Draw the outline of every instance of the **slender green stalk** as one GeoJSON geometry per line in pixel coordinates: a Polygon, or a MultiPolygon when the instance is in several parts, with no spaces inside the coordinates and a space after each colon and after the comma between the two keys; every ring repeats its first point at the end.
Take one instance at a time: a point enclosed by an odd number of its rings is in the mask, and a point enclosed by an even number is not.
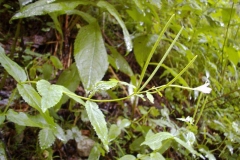
{"type": "MultiPolygon", "coordinates": [[[[202,98],[202,93],[200,93],[200,95],[198,99],[196,107],[194,113],[193,118],[194,120],[199,107],[201,98],[202,98]]],[[[195,122],[195,124],[196,124],[196,123],[195,122]]]]}
{"type": "Polygon", "coordinates": [[[3,113],[6,114],[6,113],[8,110],[8,109],[12,102],[15,96],[17,88],[15,88],[12,93],[10,97],[7,105],[6,108],[5,108],[3,113]]]}
{"type": "Polygon", "coordinates": [[[204,108],[205,108],[208,97],[206,97],[202,106],[198,117],[195,123],[196,126],[197,124],[200,119],[200,118],[202,115],[204,108]]]}
{"type": "Polygon", "coordinates": [[[160,62],[159,62],[157,66],[147,80],[138,91],[139,91],[143,90],[150,80],[151,80],[158,70],[167,56],[170,52],[175,43],[179,37],[183,29],[183,27],[181,27],[181,28],[177,35],[171,44],[168,49],[165,53],[160,62]]]}
{"type": "MultiPolygon", "coordinates": [[[[178,74],[169,82],[160,89],[163,90],[169,86],[173,83],[187,70],[196,59],[197,58],[197,54],[188,64],[182,71],[178,74]]],[[[184,88],[182,85],[182,88],[187,89],[191,89],[188,87],[184,88]]]]}
{"type": "Polygon", "coordinates": [[[153,47],[145,63],[142,71],[140,77],[137,89],[136,89],[137,91],[140,87],[143,79],[146,72],[146,70],[153,55],[159,43],[162,38],[163,35],[170,24],[170,23],[174,17],[175,15],[174,13],[170,18],[167,23],[164,27],[160,34],[159,34],[158,38],[153,47]]]}

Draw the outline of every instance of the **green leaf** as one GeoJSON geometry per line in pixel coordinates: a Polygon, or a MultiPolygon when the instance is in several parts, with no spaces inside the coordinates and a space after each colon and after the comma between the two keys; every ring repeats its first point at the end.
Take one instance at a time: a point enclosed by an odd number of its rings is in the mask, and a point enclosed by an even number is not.
{"type": "Polygon", "coordinates": [[[59,69],[63,69],[63,66],[61,62],[58,58],[59,57],[54,56],[50,56],[50,59],[55,68],[59,69]]]}
{"type": "Polygon", "coordinates": [[[41,108],[44,113],[47,109],[52,107],[57,104],[60,100],[62,96],[62,86],[56,85],[51,85],[48,81],[44,80],[41,80],[37,82],[37,89],[39,93],[42,97],[41,102],[41,108]]]}
{"type": "Polygon", "coordinates": [[[121,134],[121,130],[120,127],[116,126],[118,125],[113,124],[110,126],[109,133],[108,137],[109,141],[113,141],[115,138],[121,134]]]}
{"type": "Polygon", "coordinates": [[[136,160],[136,157],[132,155],[125,155],[118,160],[136,160]]]}
{"type": "Polygon", "coordinates": [[[80,29],[80,30],[76,38],[74,45],[74,53],[75,59],[81,80],[86,90],[90,90],[94,85],[102,79],[108,67],[108,63],[107,54],[104,44],[99,26],[97,22],[94,22],[80,29]]]}
{"type": "Polygon", "coordinates": [[[45,149],[50,147],[54,142],[56,138],[55,137],[53,132],[52,129],[47,128],[43,128],[45,129],[40,130],[39,135],[39,142],[41,149],[45,149]]]}
{"type": "Polygon", "coordinates": [[[90,121],[99,138],[102,142],[106,151],[109,151],[108,142],[108,131],[105,119],[103,114],[100,109],[99,109],[97,104],[93,102],[87,101],[85,106],[86,108],[87,113],[90,121]]]}
{"type": "Polygon", "coordinates": [[[157,39],[158,38],[157,35],[145,35],[137,37],[136,37],[133,42],[134,50],[134,54],[137,61],[140,66],[143,67],[153,46],[157,39]]]}
{"type": "Polygon", "coordinates": [[[122,28],[123,30],[124,38],[127,50],[128,53],[133,50],[131,49],[133,48],[131,38],[127,29],[117,10],[109,3],[105,1],[99,1],[97,4],[97,6],[107,9],[110,14],[115,17],[118,22],[122,28]]]}
{"type": "Polygon", "coordinates": [[[100,151],[97,145],[95,145],[91,150],[90,154],[88,158],[88,160],[99,160],[101,152],[100,151]]]}
{"type": "Polygon", "coordinates": [[[4,123],[3,122],[5,121],[5,114],[1,113],[0,116],[0,125],[4,123]]]}
{"type": "Polygon", "coordinates": [[[167,132],[161,132],[150,136],[146,136],[146,140],[140,145],[143,145],[144,144],[149,146],[152,150],[156,150],[161,148],[162,144],[162,141],[168,139],[172,139],[173,137],[173,135],[167,132]]]}
{"type": "Polygon", "coordinates": [[[27,5],[27,4],[32,2],[34,0],[18,0],[21,7],[22,6],[27,5]]]}
{"type": "Polygon", "coordinates": [[[105,91],[110,89],[116,86],[117,86],[118,82],[117,80],[113,79],[109,80],[111,81],[103,81],[97,82],[93,88],[90,92],[92,95],[96,93],[96,92],[105,91]]]}
{"type": "Polygon", "coordinates": [[[22,126],[26,126],[37,127],[43,128],[45,126],[42,122],[42,120],[37,118],[36,120],[36,116],[34,119],[34,116],[29,116],[26,114],[22,112],[16,113],[18,112],[16,112],[11,109],[9,109],[7,113],[7,119],[10,121],[22,126]]]}
{"type": "MultiPolygon", "coordinates": [[[[80,80],[80,79],[77,68],[75,63],[73,63],[69,68],[64,70],[59,77],[56,84],[66,87],[68,90],[66,91],[74,92],[77,88],[78,84],[79,86],[80,80]]],[[[64,95],[60,101],[57,105],[57,106],[54,107],[54,109],[58,109],[60,108],[62,104],[66,103],[69,98],[65,95],[64,95]]]]}
{"type": "Polygon", "coordinates": [[[17,84],[17,88],[20,94],[24,100],[26,102],[31,106],[40,112],[41,112],[41,98],[34,88],[31,85],[27,84],[17,84]]]}
{"type": "Polygon", "coordinates": [[[161,154],[157,152],[154,152],[150,154],[150,156],[151,160],[165,160],[165,159],[161,154]]]}
{"type": "Polygon", "coordinates": [[[153,104],[154,104],[154,98],[152,94],[148,92],[147,91],[146,95],[149,101],[153,104]]]}
{"type": "Polygon", "coordinates": [[[191,146],[187,143],[177,137],[174,137],[174,140],[184,147],[188,150],[194,155],[197,155],[203,158],[203,159],[205,158],[191,147],[193,146],[191,146]]]}
{"type": "Polygon", "coordinates": [[[27,80],[27,77],[25,72],[20,66],[5,55],[4,49],[0,46],[0,62],[1,64],[8,73],[18,82],[23,82],[27,80]]]}
{"type": "Polygon", "coordinates": [[[66,10],[71,10],[78,6],[80,4],[88,4],[88,2],[86,1],[74,1],[62,2],[50,3],[54,1],[45,0],[41,0],[23,7],[20,11],[13,16],[11,20],[22,18],[23,18],[40,15],[45,15],[51,13],[57,12],[60,14],[64,14],[66,10]]]}
{"type": "Polygon", "coordinates": [[[55,131],[54,129],[53,131],[54,135],[60,140],[65,143],[66,141],[67,143],[67,139],[65,134],[62,128],[57,124],[56,125],[55,131]]]}
{"type": "Polygon", "coordinates": [[[49,15],[52,19],[54,23],[54,28],[60,33],[62,40],[63,38],[63,34],[62,30],[61,25],[58,18],[58,13],[50,13],[49,15]]]}
{"type": "Polygon", "coordinates": [[[108,56],[108,59],[110,63],[115,69],[119,70],[129,76],[133,76],[133,72],[131,68],[128,63],[120,53],[114,48],[110,46],[107,47],[110,49],[110,50],[112,54],[108,56]]]}
{"type": "Polygon", "coordinates": [[[131,123],[132,122],[127,119],[123,119],[117,122],[120,122],[117,124],[120,129],[128,128],[131,124],[131,123]]]}

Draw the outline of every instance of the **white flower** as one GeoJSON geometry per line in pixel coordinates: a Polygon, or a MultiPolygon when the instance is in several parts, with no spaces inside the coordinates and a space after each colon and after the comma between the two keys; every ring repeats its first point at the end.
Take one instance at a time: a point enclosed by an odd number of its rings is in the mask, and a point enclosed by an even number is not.
{"type": "Polygon", "coordinates": [[[195,88],[193,88],[193,90],[200,91],[200,92],[209,94],[210,93],[212,89],[208,87],[210,83],[205,83],[205,84],[195,88]]]}

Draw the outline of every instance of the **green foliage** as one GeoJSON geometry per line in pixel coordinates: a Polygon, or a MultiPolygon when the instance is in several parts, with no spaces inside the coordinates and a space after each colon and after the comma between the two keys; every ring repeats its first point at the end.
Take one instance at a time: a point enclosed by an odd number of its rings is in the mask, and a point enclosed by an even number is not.
{"type": "Polygon", "coordinates": [[[104,45],[101,33],[99,26],[97,22],[94,22],[82,28],[81,29],[78,34],[75,41],[75,45],[74,54],[77,66],[81,80],[86,90],[90,90],[93,86],[96,83],[102,79],[107,69],[108,65],[107,54],[104,45]]]}
{"type": "MultiPolygon", "coordinates": [[[[177,159],[196,159],[196,157],[212,159],[239,159],[239,144],[240,140],[239,129],[239,87],[240,83],[239,76],[240,51],[239,46],[239,11],[237,1],[175,1],[164,1],[144,0],[124,1],[42,0],[34,2],[30,0],[19,1],[21,8],[19,12],[14,15],[11,20],[45,15],[49,15],[55,25],[54,27],[60,35],[60,49],[64,48],[63,43],[68,33],[64,33],[70,28],[77,32],[74,44],[74,61],[67,70],[57,55],[40,55],[28,50],[22,51],[31,56],[36,58],[27,64],[26,71],[5,54],[4,49],[0,46],[0,63],[4,68],[17,82],[17,90],[24,101],[38,112],[30,113],[17,112],[9,108],[10,102],[0,117],[0,125],[6,119],[18,125],[41,128],[38,139],[41,149],[50,148],[57,138],[64,143],[69,139],[68,135],[69,131],[65,132],[68,125],[75,125],[80,116],[83,122],[89,120],[93,129],[102,144],[99,144],[92,133],[90,137],[96,141],[88,159],[99,159],[101,156],[105,158],[109,152],[121,160],[130,159],[172,159],[170,152],[178,152],[177,159]],[[55,113],[69,100],[68,108],[74,113],[75,119],[73,123],[63,120],[55,113]],[[115,115],[100,105],[105,102],[121,107],[115,109],[119,115],[115,115]],[[69,28],[62,28],[63,20],[62,15],[71,16],[69,28]],[[85,95],[81,96],[75,92],[81,82],[84,88],[85,95]],[[135,67],[124,55],[130,56],[132,53],[136,61],[135,67]],[[122,75],[118,71],[126,74],[130,81],[122,80],[122,75]],[[114,79],[106,80],[109,76],[108,67],[114,79]],[[116,45],[112,42],[113,38],[120,39],[116,45]],[[57,70],[63,70],[59,77],[57,70]],[[132,70],[140,65],[140,70],[132,70]],[[75,109],[75,102],[79,103],[75,109]],[[63,126],[59,126],[60,119],[63,126]],[[112,67],[118,72],[113,72],[112,67]],[[84,119],[84,114],[89,117],[84,119]],[[42,63],[38,64],[40,58],[42,63]]],[[[79,138],[72,129],[71,137],[75,139],[79,138]]],[[[62,57],[61,50],[59,57],[62,57]]]]}

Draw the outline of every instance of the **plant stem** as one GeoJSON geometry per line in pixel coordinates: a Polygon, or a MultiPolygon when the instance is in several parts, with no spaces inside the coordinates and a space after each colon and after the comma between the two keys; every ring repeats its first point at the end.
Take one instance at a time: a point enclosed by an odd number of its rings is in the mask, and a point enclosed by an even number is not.
{"type": "Polygon", "coordinates": [[[198,99],[196,107],[194,112],[193,119],[195,119],[196,114],[198,110],[199,104],[200,106],[200,101],[202,97],[202,93],[200,93],[200,95],[198,99]]]}
{"type": "Polygon", "coordinates": [[[157,66],[147,80],[142,86],[139,90],[139,91],[143,90],[150,80],[151,80],[158,70],[167,56],[170,52],[175,43],[179,37],[183,29],[183,27],[182,27],[173,41],[166,52],[165,53],[160,62],[159,62],[157,66]]]}
{"type": "Polygon", "coordinates": [[[159,34],[158,38],[153,47],[144,65],[143,69],[141,73],[140,78],[137,89],[135,90],[138,90],[139,89],[141,84],[146,72],[146,70],[153,55],[159,43],[162,38],[163,35],[170,24],[171,21],[175,15],[174,13],[170,18],[167,23],[164,27],[160,34],[159,34]]]}
{"type": "Polygon", "coordinates": [[[200,111],[200,113],[195,123],[196,126],[198,122],[199,122],[200,118],[202,115],[204,108],[205,108],[208,97],[206,97],[200,111]]]}

